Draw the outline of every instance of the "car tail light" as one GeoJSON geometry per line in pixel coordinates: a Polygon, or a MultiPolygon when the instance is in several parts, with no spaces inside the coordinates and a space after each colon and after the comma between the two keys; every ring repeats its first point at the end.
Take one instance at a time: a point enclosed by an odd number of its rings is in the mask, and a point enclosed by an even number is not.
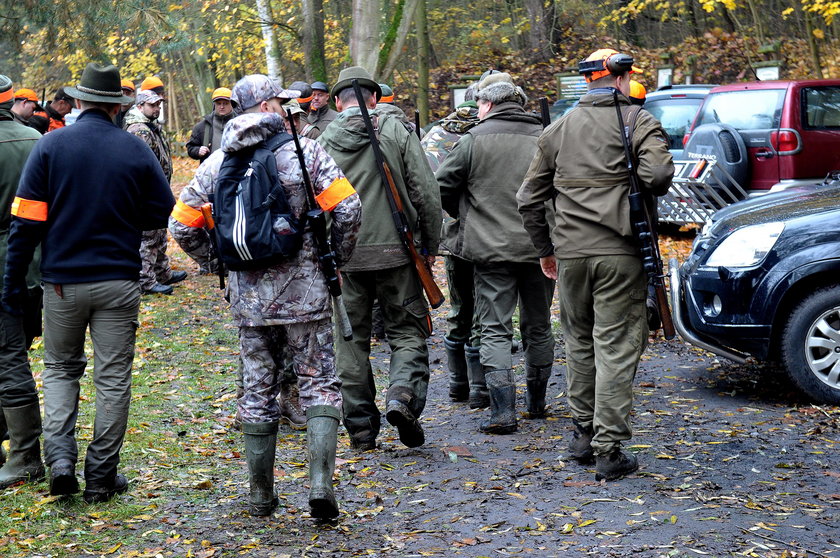
{"type": "Polygon", "coordinates": [[[771,146],[781,155],[788,155],[796,153],[801,150],[801,142],[799,134],[795,130],[785,129],[779,129],[781,130],[771,132],[770,137],[771,146]]]}
{"type": "Polygon", "coordinates": [[[682,141],[683,145],[683,147],[686,147],[690,137],[691,133],[689,132],[685,134],[682,141]]]}

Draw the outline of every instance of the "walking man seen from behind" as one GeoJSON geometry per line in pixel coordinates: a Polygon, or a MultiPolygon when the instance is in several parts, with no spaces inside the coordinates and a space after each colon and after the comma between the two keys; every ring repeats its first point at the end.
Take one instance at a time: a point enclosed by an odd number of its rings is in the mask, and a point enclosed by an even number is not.
{"type": "Polygon", "coordinates": [[[581,463],[596,461],[596,479],[615,480],[639,468],[635,455],[621,451],[621,444],[631,438],[630,414],[632,409],[634,377],[647,340],[646,277],[631,226],[628,198],[630,187],[627,163],[621,133],[628,134],[641,189],[651,199],[668,191],[674,169],[666,135],[658,121],[643,109],[632,120],[629,96],[632,58],[610,49],[600,49],[579,64],[590,89],[575,108],[546,129],[517,197],[524,224],[537,248],[544,274],[560,283],[561,320],[566,342],[568,398],[575,429],[569,453],[581,463]],[[551,232],[545,218],[545,202],[555,196],[556,225],[551,232]],[[616,99],[623,115],[621,125],[616,112],[616,99]]]}

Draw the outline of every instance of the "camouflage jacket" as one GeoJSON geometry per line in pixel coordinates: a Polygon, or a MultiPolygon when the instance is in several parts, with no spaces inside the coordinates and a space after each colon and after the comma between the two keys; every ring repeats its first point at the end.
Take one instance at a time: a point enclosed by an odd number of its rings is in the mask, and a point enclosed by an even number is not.
{"type": "Polygon", "coordinates": [[[171,181],[172,173],[172,162],[169,143],[158,124],[145,117],[137,107],[133,107],[126,114],[124,122],[125,129],[130,133],[137,136],[145,142],[151,149],[155,156],[159,161],[167,180],[171,181]]]}
{"type": "MultiPolygon", "coordinates": [[[[324,277],[319,267],[316,248],[312,232],[306,232],[301,250],[286,262],[262,270],[230,272],[228,292],[233,318],[239,326],[267,326],[307,322],[331,317],[330,297],[324,277]]],[[[331,242],[340,266],[349,259],[354,249],[361,221],[361,200],[333,159],[315,142],[306,138],[300,138],[308,171],[319,205],[331,214],[331,242]]],[[[260,142],[284,130],[283,118],[274,113],[246,113],[230,121],[224,130],[221,147],[203,162],[193,178],[180,194],[180,202],[198,210],[215,191],[215,184],[225,153],[237,151],[260,142]]],[[[278,176],[294,213],[299,216],[307,207],[302,175],[293,143],[288,142],[275,152],[278,176]]]]}
{"type": "Polygon", "coordinates": [[[453,113],[441,120],[424,135],[421,141],[421,145],[425,153],[430,166],[434,173],[460,138],[470,129],[479,123],[478,110],[474,107],[462,105],[453,113]]]}

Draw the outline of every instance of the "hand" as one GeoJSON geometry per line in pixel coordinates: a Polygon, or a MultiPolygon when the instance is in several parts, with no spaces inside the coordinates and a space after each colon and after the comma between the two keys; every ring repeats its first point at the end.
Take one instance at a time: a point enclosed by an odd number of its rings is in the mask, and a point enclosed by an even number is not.
{"type": "Polygon", "coordinates": [[[339,287],[342,287],[343,285],[343,278],[339,269],[336,269],[336,274],[339,285],[339,287]]]}
{"type": "Polygon", "coordinates": [[[427,254],[423,256],[426,262],[426,264],[430,269],[433,267],[436,257],[433,255],[427,254]]]}
{"type": "Polygon", "coordinates": [[[555,255],[550,255],[552,256],[540,257],[540,263],[541,269],[545,276],[553,280],[557,280],[557,265],[555,255]]]}
{"type": "Polygon", "coordinates": [[[210,151],[209,147],[205,146],[201,146],[198,151],[199,157],[203,157],[210,153],[210,151]]]}

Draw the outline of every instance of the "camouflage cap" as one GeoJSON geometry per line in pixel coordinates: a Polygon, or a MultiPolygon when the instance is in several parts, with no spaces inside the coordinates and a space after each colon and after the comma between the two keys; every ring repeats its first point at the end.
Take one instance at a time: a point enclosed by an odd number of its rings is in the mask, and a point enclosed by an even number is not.
{"type": "Polygon", "coordinates": [[[244,77],[237,82],[233,88],[231,97],[231,101],[237,103],[241,110],[244,111],[249,109],[273,98],[277,98],[286,100],[300,98],[300,91],[288,89],[284,89],[279,81],[262,74],[253,74],[244,77]]]}
{"type": "Polygon", "coordinates": [[[138,106],[144,104],[153,104],[163,100],[164,99],[153,90],[141,90],[136,96],[136,101],[135,101],[138,106]]]}
{"type": "Polygon", "coordinates": [[[301,108],[300,103],[296,100],[291,100],[284,104],[284,107],[287,113],[292,115],[299,114],[305,114],[305,111],[301,108]]]}

